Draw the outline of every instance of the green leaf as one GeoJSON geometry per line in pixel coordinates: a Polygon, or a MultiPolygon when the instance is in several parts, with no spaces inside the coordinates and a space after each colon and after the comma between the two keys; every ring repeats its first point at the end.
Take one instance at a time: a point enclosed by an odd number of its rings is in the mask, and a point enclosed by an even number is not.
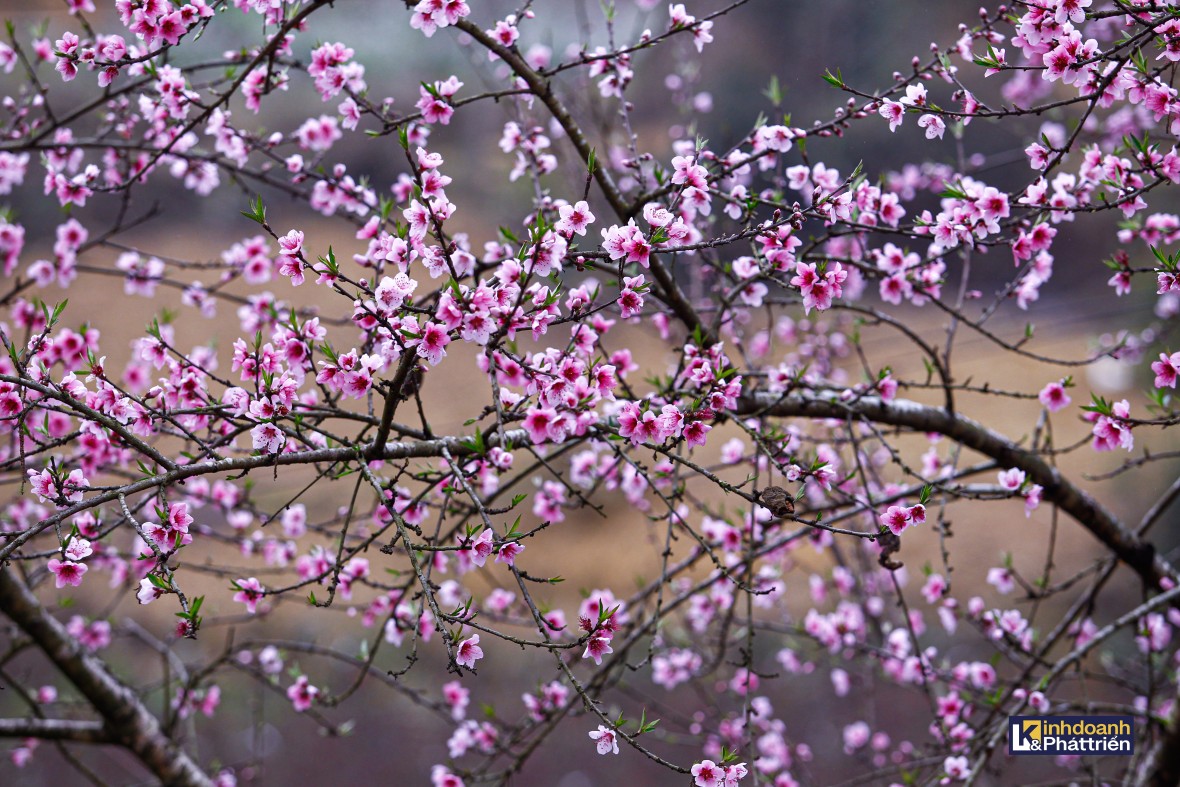
{"type": "Polygon", "coordinates": [[[842,73],[838,67],[834,76],[829,69],[825,69],[825,72],[823,78],[827,83],[835,87],[843,89],[845,87],[845,83],[842,77],[842,73]]]}
{"type": "Polygon", "coordinates": [[[1092,404],[1082,406],[1082,410],[1091,412],[1095,412],[1108,417],[1112,415],[1112,403],[1100,396],[1092,393],[1092,404]]]}
{"type": "Polygon", "coordinates": [[[50,326],[55,325],[68,304],[68,299],[67,299],[55,305],[49,322],[50,326]]]}
{"type": "Polygon", "coordinates": [[[780,106],[783,99],[783,95],[777,75],[772,75],[769,85],[761,92],[770,102],[776,108],[780,106]]]}
{"type": "Polygon", "coordinates": [[[321,256],[317,259],[328,267],[330,273],[336,276],[339,272],[339,266],[332,246],[329,246],[326,256],[321,256]]]}
{"type": "Polygon", "coordinates": [[[250,209],[247,211],[241,211],[241,215],[262,225],[266,225],[266,210],[262,200],[261,195],[257,195],[250,203],[250,209]]]}

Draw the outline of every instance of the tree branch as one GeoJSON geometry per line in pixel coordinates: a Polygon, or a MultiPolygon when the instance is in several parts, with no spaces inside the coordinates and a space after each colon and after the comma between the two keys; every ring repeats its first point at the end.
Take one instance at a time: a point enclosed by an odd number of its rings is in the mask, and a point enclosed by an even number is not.
{"type": "Polygon", "coordinates": [[[82,743],[108,744],[115,741],[102,722],[53,719],[35,719],[0,718],[0,737],[17,738],[34,738],[44,740],[55,740],[82,743]]]}
{"type": "Polygon", "coordinates": [[[757,394],[741,398],[736,412],[741,415],[763,414],[784,417],[836,418],[845,419],[850,415],[878,423],[941,434],[964,446],[991,458],[1004,467],[1015,467],[1024,471],[1029,479],[1043,488],[1043,499],[1056,504],[1095,536],[1138,575],[1147,587],[1157,589],[1165,578],[1176,580],[1176,570],[1156,553],[1153,545],[1142,540],[1125,527],[1115,516],[1088,494],[1077,487],[1035,453],[968,418],[936,408],[905,400],[884,401],[877,397],[866,397],[845,402],[839,401],[834,394],[827,398],[813,393],[795,393],[780,397],[768,394],[757,394]]]}
{"type": "Polygon", "coordinates": [[[110,673],[102,661],[84,649],[62,624],[50,615],[10,567],[0,570],[0,611],[25,632],[89,702],[105,722],[103,726],[111,742],[126,747],[165,785],[212,787],[212,781],[182,748],[162,733],[158,720],[145,708],[136,692],[110,673]]]}

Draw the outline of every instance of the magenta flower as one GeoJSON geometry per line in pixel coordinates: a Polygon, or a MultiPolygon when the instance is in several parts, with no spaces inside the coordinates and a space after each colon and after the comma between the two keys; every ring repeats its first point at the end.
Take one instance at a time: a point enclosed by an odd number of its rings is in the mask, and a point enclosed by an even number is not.
{"type": "Polygon", "coordinates": [[[298,256],[301,252],[304,239],[304,232],[292,229],[285,235],[278,238],[279,251],[280,255],[291,256],[298,256]]]}
{"type": "Polygon", "coordinates": [[[598,754],[602,755],[619,753],[616,733],[603,725],[599,725],[597,731],[590,731],[588,734],[590,738],[596,741],[596,747],[598,754]]]}
{"type": "Polygon", "coordinates": [[[572,206],[567,204],[559,207],[559,219],[553,227],[557,232],[568,237],[577,234],[583,237],[586,233],[586,228],[596,220],[586,201],[579,201],[572,206]]]}
{"type": "Polygon", "coordinates": [[[996,567],[989,570],[986,579],[987,583],[992,585],[999,592],[1003,594],[1010,593],[1015,587],[1015,582],[1011,573],[1007,568],[1001,567],[996,567]]]}
{"type": "Polygon", "coordinates": [[[446,355],[445,347],[451,342],[446,327],[439,323],[429,322],[423,328],[417,348],[417,355],[426,360],[433,366],[437,366],[446,355]]]}
{"type": "Polygon", "coordinates": [[[71,538],[64,551],[66,559],[71,561],[80,562],[93,553],[91,542],[85,538],[76,537],[71,538]]]}
{"type": "Polygon", "coordinates": [[[927,139],[942,139],[945,131],[945,123],[940,116],[929,114],[923,114],[918,121],[919,127],[924,128],[927,139]]]}
{"type": "Polygon", "coordinates": [[[879,521],[895,535],[899,535],[903,531],[911,524],[907,509],[903,506],[894,505],[889,507],[886,513],[879,516],[879,521]]]}
{"type": "Polygon", "coordinates": [[[603,656],[613,653],[610,637],[605,636],[594,636],[588,640],[583,654],[583,658],[592,658],[597,666],[601,665],[603,656]]]}
{"type": "Polygon", "coordinates": [[[458,665],[474,669],[476,661],[484,657],[484,652],[479,646],[480,636],[476,634],[471,637],[461,642],[457,649],[455,659],[458,665]]]}
{"type": "Polygon", "coordinates": [[[1025,472],[1014,467],[1010,469],[998,472],[998,479],[1001,487],[1010,491],[1015,491],[1021,488],[1025,480],[1025,472]]]}
{"type": "Polygon", "coordinates": [[[484,528],[476,538],[471,543],[468,549],[472,562],[476,565],[481,567],[485,565],[486,559],[491,555],[494,550],[493,541],[493,534],[490,529],[484,528]]]}
{"type": "Polygon", "coordinates": [[[724,770],[714,762],[707,759],[693,765],[691,769],[691,774],[694,778],[694,785],[697,787],[723,787],[725,776],[724,770]]]}
{"type": "Polygon", "coordinates": [[[1180,373],[1180,351],[1169,355],[1161,352],[1159,356],[1160,360],[1152,363],[1151,368],[1156,375],[1154,382],[1156,388],[1168,387],[1172,389],[1176,387],[1177,378],[1180,373]]]}
{"type": "Polygon", "coordinates": [[[902,124],[905,112],[905,107],[901,103],[885,100],[877,111],[881,116],[889,122],[890,131],[894,132],[898,126],[902,124]]]}
{"type": "Polygon", "coordinates": [[[81,563],[69,561],[61,561],[52,557],[48,562],[48,570],[56,576],[56,588],[60,589],[66,586],[80,586],[83,576],[89,568],[81,563]]]}
{"type": "Polygon", "coordinates": [[[1056,412],[1066,407],[1071,403],[1071,399],[1066,392],[1062,381],[1060,382],[1052,382],[1048,384],[1042,389],[1038,395],[1039,401],[1051,412],[1056,412]]]}
{"type": "Polygon", "coordinates": [[[624,277],[624,287],[620,292],[617,302],[621,311],[621,316],[625,319],[638,314],[642,311],[644,304],[644,298],[641,291],[644,285],[644,277],[642,275],[635,277],[624,277]]]}
{"type": "Polygon", "coordinates": [[[513,566],[516,558],[526,547],[518,542],[506,542],[499,550],[494,562],[503,563],[509,566],[513,566]]]}
{"type": "Polygon", "coordinates": [[[156,586],[149,579],[145,578],[140,581],[136,595],[139,605],[146,605],[164,595],[164,591],[156,586]]]}
{"type": "Polygon", "coordinates": [[[263,423],[254,427],[250,432],[254,448],[264,454],[274,454],[280,452],[286,442],[286,435],[273,423],[263,423]]]}
{"type": "Polygon", "coordinates": [[[253,577],[246,579],[239,579],[235,584],[238,590],[233,597],[233,601],[245,604],[249,613],[254,615],[258,603],[262,600],[265,590],[259,581],[253,577]]]}
{"type": "Polygon", "coordinates": [[[548,408],[534,408],[526,412],[523,426],[533,443],[538,445],[550,440],[552,435],[557,431],[564,435],[564,429],[556,428],[560,425],[560,420],[555,410],[548,408]]]}
{"type": "Polygon", "coordinates": [[[300,675],[288,689],[287,694],[296,712],[303,712],[309,709],[319,695],[320,690],[310,683],[307,675],[300,675]]]}
{"type": "Polygon", "coordinates": [[[970,767],[968,758],[964,756],[948,756],[945,760],[943,766],[948,778],[955,781],[963,781],[967,779],[970,774],[970,767]]]}
{"type": "Polygon", "coordinates": [[[283,253],[278,262],[278,273],[291,279],[292,286],[301,286],[305,281],[304,268],[301,260],[294,256],[289,256],[283,253]]]}
{"type": "Polygon", "coordinates": [[[1032,511],[1039,507],[1043,490],[1042,486],[1035,484],[1030,484],[1025,493],[1025,510],[1026,518],[1031,516],[1032,511]]]}

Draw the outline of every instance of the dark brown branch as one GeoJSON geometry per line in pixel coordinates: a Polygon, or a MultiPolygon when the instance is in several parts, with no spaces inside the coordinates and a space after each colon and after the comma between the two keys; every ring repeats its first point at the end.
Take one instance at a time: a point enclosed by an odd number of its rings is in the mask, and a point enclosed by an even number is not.
{"type": "Polygon", "coordinates": [[[763,393],[741,399],[737,410],[740,415],[762,414],[784,417],[835,418],[845,419],[851,415],[877,423],[909,428],[923,432],[936,432],[993,459],[1001,466],[1021,468],[1032,482],[1043,486],[1043,500],[1056,504],[1095,536],[1123,562],[1136,572],[1147,587],[1157,589],[1164,578],[1177,578],[1176,570],[1156,553],[1153,545],[1140,539],[1091,496],[1077,487],[1035,453],[1026,449],[972,420],[941,409],[903,400],[886,402],[876,397],[867,397],[847,402],[840,402],[834,394],[827,398],[814,394],[795,394],[779,397],[763,393]]]}
{"type": "MultiPolygon", "coordinates": [[[[503,59],[541,101],[561,126],[583,162],[588,166],[595,154],[582,129],[553,90],[550,81],[531,68],[518,51],[503,46],[478,26],[466,19],[460,19],[456,26],[473,37],[482,45],[503,59]]],[[[699,330],[706,346],[717,342],[717,336],[702,320],[676,283],[672,274],[658,257],[654,249],[649,261],[651,273],[659,285],[663,299],[687,329],[690,335],[699,330]]],[[[591,174],[598,183],[613,211],[620,221],[625,222],[642,208],[642,203],[628,203],[604,164],[598,160],[591,174]]]]}
{"type": "Polygon", "coordinates": [[[104,662],[84,649],[62,624],[50,615],[10,567],[0,570],[0,611],[27,634],[87,700],[96,713],[104,719],[104,726],[112,742],[127,748],[165,785],[212,787],[211,780],[184,750],[162,733],[158,720],[146,709],[137,693],[109,672],[104,662]]]}
{"type": "Polygon", "coordinates": [[[108,744],[114,742],[111,735],[103,723],[94,721],[81,721],[54,719],[30,719],[0,718],[0,737],[19,738],[34,738],[42,740],[53,740],[86,743],[108,744]]]}

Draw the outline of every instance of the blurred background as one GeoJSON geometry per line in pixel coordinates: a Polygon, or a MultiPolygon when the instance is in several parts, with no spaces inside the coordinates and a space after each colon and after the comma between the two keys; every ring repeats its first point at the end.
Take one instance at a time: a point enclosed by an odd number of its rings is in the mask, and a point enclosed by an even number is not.
{"type": "MultiPolygon", "coordinates": [[[[740,143],[760,116],[788,115],[796,127],[828,119],[845,98],[820,77],[839,68],[846,82],[872,93],[891,84],[893,72],[959,38],[958,25],[978,20],[978,3],[927,0],[791,2],[756,0],[715,21],[712,42],[698,58],[687,38],[633,56],[636,79],[628,91],[639,148],[667,163],[675,140],[701,136],[717,151],[740,143]],[[782,90],[782,106],[774,107],[764,93],[774,76],[782,90]]],[[[185,722],[199,760],[248,766],[256,784],[426,783],[430,765],[447,760],[445,741],[454,725],[373,679],[340,708],[324,711],[335,723],[353,720],[351,736],[328,739],[306,718],[292,715],[285,697],[242,676],[228,675],[217,716],[185,722]]],[[[1150,329],[1154,296],[1146,285],[1116,300],[1101,261],[1117,250],[1114,219],[1099,218],[1058,227],[1056,275],[1029,314],[1007,303],[991,328],[1014,341],[1035,321],[1034,353],[1073,360],[1093,355],[1103,334],[1150,329]]],[[[300,38],[295,56],[306,59],[310,42],[343,41],[355,49],[373,97],[391,96],[404,112],[418,99],[418,84],[457,75],[472,92],[499,87],[495,68],[451,29],[424,39],[398,3],[343,0],[312,19],[312,35],[300,38]]],[[[843,726],[861,719],[919,744],[927,740],[925,696],[891,688],[867,672],[853,675],[853,694],[837,698],[821,659],[813,673],[767,682],[765,692],[787,724],[790,741],[808,744],[815,756],[794,771],[806,783],[836,784],[865,771],[867,761],[842,753],[843,726]]],[[[612,588],[620,598],[658,571],[664,531],[619,495],[599,494],[605,518],[585,509],[571,509],[561,527],[530,543],[525,562],[566,578],[546,599],[573,619],[581,595],[593,588],[612,588]]],[[[862,160],[871,179],[923,159],[961,166],[1001,189],[1020,187],[1031,178],[1020,151],[1039,134],[1040,123],[1065,120],[1050,113],[1025,124],[974,122],[959,141],[927,141],[911,121],[893,134],[879,118],[855,124],[847,138],[808,141],[808,157],[848,173],[862,160]]],[[[1069,520],[1055,526],[1047,506],[1026,520],[1020,502],[951,506],[953,590],[959,599],[981,594],[991,607],[1003,602],[983,578],[1007,556],[1026,577],[1039,575],[1050,539],[1057,539],[1056,576],[1066,577],[1104,555],[1094,540],[1069,520]]],[[[464,108],[431,136],[430,148],[443,154],[458,212],[453,222],[479,250],[501,225],[517,228],[534,195],[528,178],[507,182],[514,161],[496,146],[509,109],[484,101],[464,108]]],[[[170,609],[137,610],[129,593],[76,598],[76,609],[122,621],[131,613],[187,663],[258,637],[279,636],[355,652],[361,631],[345,603],[323,612],[281,603],[261,626],[245,626],[223,583],[209,582],[209,624],[198,642],[169,642],[170,609]]],[[[230,302],[211,321],[180,305],[179,291],[162,289],[154,300],[124,296],[120,278],[110,276],[58,293],[54,287],[37,294],[48,302],[69,296],[68,325],[91,322],[100,329],[109,367],[119,368],[146,324],[164,308],[175,310],[180,345],[215,340],[228,369],[228,348],[239,332],[230,302]]],[[[149,254],[208,261],[258,228],[241,216],[250,194],[231,182],[204,200],[159,175],[136,198],[142,207],[156,202],[162,215],[118,239],[149,254]]],[[[563,787],[680,784],[633,752],[598,758],[588,737],[591,716],[567,720],[512,783],[563,787]]],[[[551,663],[486,641],[478,678],[467,678],[473,719],[485,704],[500,717],[520,716],[520,691],[555,677],[551,663]]],[[[490,400],[474,368],[474,354],[454,343],[447,362],[430,373],[426,412],[436,433],[462,433],[466,419],[490,400]]],[[[956,342],[956,376],[1031,392],[1071,371],[1002,353],[983,337],[964,333],[956,342]]],[[[610,45],[597,2],[536,2],[538,21],[522,26],[521,49],[548,46],[557,61],[587,28],[589,47],[610,45]]],[[[268,218],[278,230],[299,226],[318,254],[331,245],[342,259],[362,249],[349,223],[322,217],[278,193],[267,193],[268,218]]],[[[1081,482],[1125,521],[1134,522],[1177,473],[1175,463],[1159,462],[1105,484],[1081,482]]],[[[340,142],[331,155],[383,193],[407,167],[396,136],[340,142]]],[[[716,686],[681,687],[670,693],[642,681],[606,703],[637,717],[640,707],[659,708],[669,730],[690,727],[689,715],[716,686]]],[[[62,213],[41,195],[36,166],[9,204],[28,231],[27,260],[48,254],[62,213]]],[[[1111,362],[1075,376],[1074,402],[1083,403],[1090,390],[1143,407],[1146,365],[1111,362]]],[[[262,118],[267,130],[293,131],[306,117],[335,113],[336,101],[322,103],[305,76],[295,75],[290,91],[266,98],[262,118]]],[[[966,395],[959,404],[969,416],[1014,439],[1028,435],[1040,411],[1036,403],[966,395]]],[[[51,41],[77,26],[60,3],[7,1],[0,8],[25,43],[39,25],[51,41]]],[[[231,10],[189,51],[190,63],[258,42],[258,19],[231,10]]],[[[593,132],[616,125],[617,104],[572,77],[558,83],[575,116],[593,132]]],[[[787,619],[798,621],[811,604],[806,578],[831,572],[832,554],[804,548],[787,580],[787,619]]],[[[902,379],[923,378],[921,362],[894,334],[864,334],[865,355],[902,379]]],[[[941,543],[934,527],[908,533],[902,553],[915,599],[925,564],[939,568],[941,543]]],[[[44,746],[29,769],[1,771],[6,785],[73,784],[78,777],[44,746]]],[[[614,27],[615,43],[634,41],[645,27],[660,33],[668,23],[665,3],[646,11],[620,0],[614,27]]],[[[631,346],[640,364],[661,374],[674,353],[649,332],[622,327],[612,334],[613,347],[631,346]]],[[[402,682],[436,699],[446,661],[435,639],[402,682]]],[[[140,769],[117,750],[81,751],[82,759],[117,784],[141,781],[140,769]]],[[[159,661],[129,639],[106,652],[116,672],[143,676],[159,674],[159,661]]],[[[928,640],[949,660],[988,657],[982,637],[961,636],[951,645],[930,611],[928,640]]],[[[40,67],[55,108],[75,106],[95,89],[89,73],[64,86],[49,66],[40,67]]],[[[312,476],[295,472],[257,479],[256,498],[278,508],[312,476]]],[[[303,498],[312,520],[324,520],[345,501],[352,484],[322,484],[303,498]]],[[[973,286],[990,295],[1013,274],[1010,257],[977,257],[973,286]]],[[[292,655],[318,684],[342,690],[353,674],[346,668],[292,655]]],[[[1062,472],[1101,474],[1127,458],[1086,452],[1062,459],[1062,472]]],[[[947,321],[940,312],[906,306],[896,312],[923,335],[940,335],[947,321]]],[[[680,763],[700,758],[700,739],[672,732],[658,749],[680,763]]],[[[294,304],[341,312],[312,287],[294,290],[275,280],[270,288],[294,304]]],[[[555,197],[579,199],[584,175],[575,166],[546,183],[555,197]]],[[[1094,619],[1136,598],[1136,586],[1120,573],[1094,619]]],[[[1070,414],[1053,422],[1057,444],[1070,444],[1088,434],[1089,426],[1070,414]]],[[[473,19],[487,27],[516,8],[507,2],[473,2],[473,19]]],[[[27,684],[62,681],[24,656],[10,670],[27,684]]],[[[1035,762],[1013,770],[1023,784],[1062,775],[1054,764],[1035,762]]],[[[1174,514],[1156,528],[1155,542],[1168,551],[1178,545],[1174,514]]],[[[78,218],[100,228],[116,208],[96,200],[78,218]]],[[[469,576],[475,594],[505,582],[491,569],[469,576]]],[[[754,660],[771,672],[778,644],[767,636],[754,660]]],[[[1050,628],[1065,599],[1044,604],[1034,625],[1050,628]]],[[[406,655],[391,648],[378,664],[394,671],[404,666],[406,655]]],[[[977,80],[970,85],[985,100],[997,100],[999,86],[977,80]]],[[[96,249],[84,262],[108,267],[116,252],[96,249]]],[[[117,25],[105,8],[94,17],[96,30],[114,31],[117,25]]],[[[691,1],[687,10],[700,18],[723,4],[691,1]]],[[[1148,441],[1153,452],[1176,447],[1166,431],[1148,441]]],[[[208,562],[244,565],[232,552],[213,552],[208,562]]],[[[237,105],[234,120],[250,127],[246,111],[237,105]]],[[[1146,248],[1136,247],[1131,258],[1144,265],[1146,248]]],[[[608,216],[605,205],[593,203],[601,223],[608,216]]],[[[901,395],[928,402],[922,390],[901,395]]],[[[1172,209],[1158,196],[1153,211],[1172,209]]]]}

